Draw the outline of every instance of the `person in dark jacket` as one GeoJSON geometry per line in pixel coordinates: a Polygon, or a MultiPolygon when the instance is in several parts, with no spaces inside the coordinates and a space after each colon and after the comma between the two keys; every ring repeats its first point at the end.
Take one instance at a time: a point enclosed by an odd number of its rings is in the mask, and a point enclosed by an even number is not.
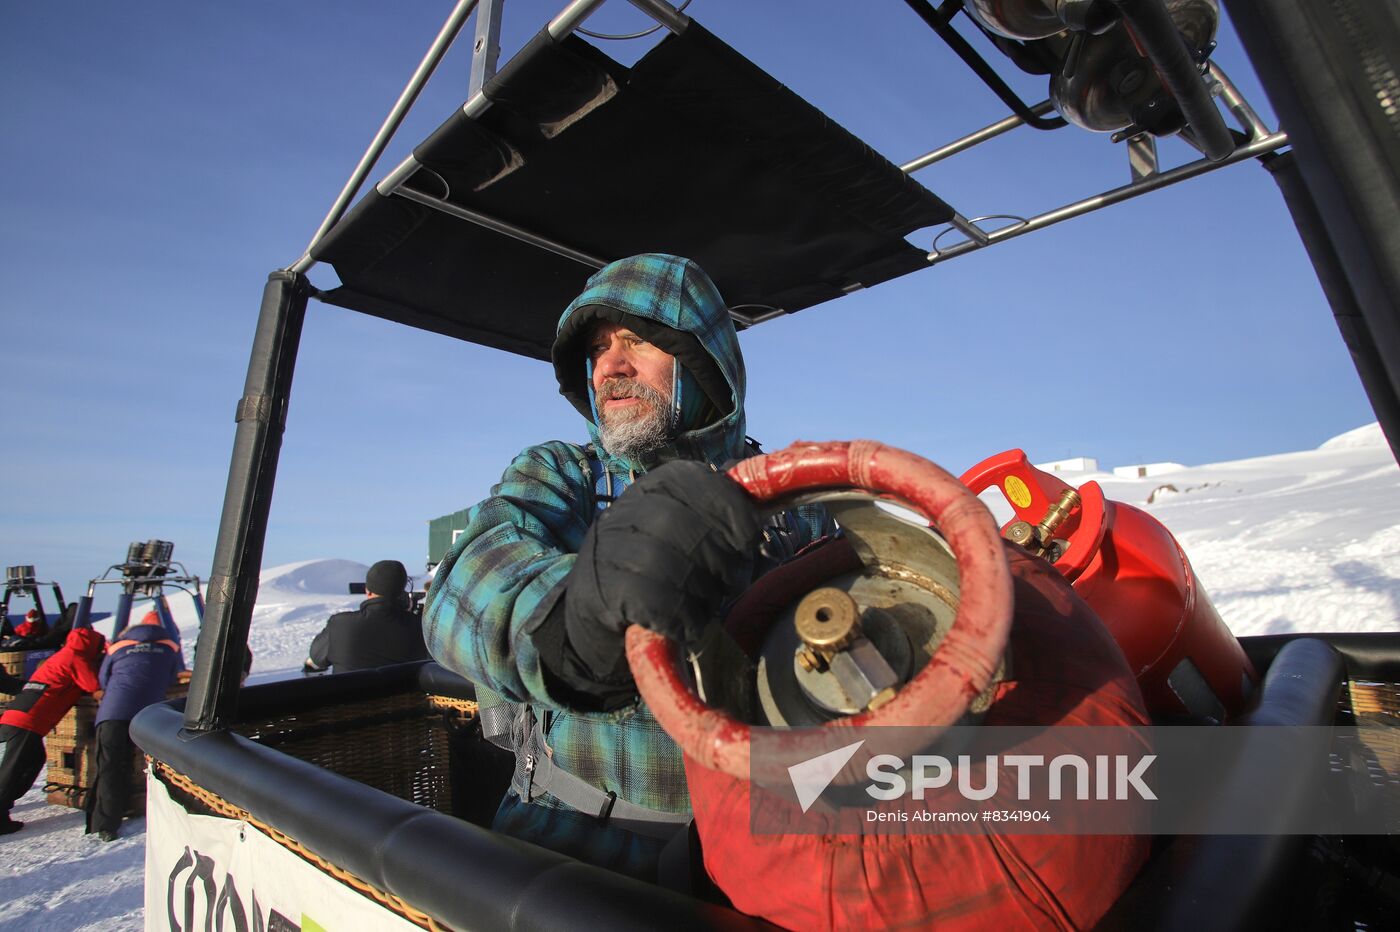
{"type": "Polygon", "coordinates": [[[43,739],[83,695],[99,688],[98,668],[105,644],[103,636],[92,628],[81,628],[71,631],[62,648],[42,663],[0,716],[0,740],[4,745],[3,759],[0,763],[0,835],[18,831],[24,824],[9,818],[13,803],[32,786],[45,762],[43,739]]]}
{"type": "Polygon", "coordinates": [[[130,719],[147,706],[164,699],[183,664],[180,646],[169,637],[157,613],[151,610],[140,621],[119,633],[108,648],[98,675],[103,691],[96,718],[97,758],[95,780],[87,801],[87,832],[96,834],[104,841],[113,841],[129,803],[132,749],[129,733],[130,719]]]}
{"type": "Polygon", "coordinates": [[[314,639],[303,672],[317,672],[332,668],[338,673],[425,659],[429,658],[419,617],[408,609],[407,571],[399,561],[386,560],[375,563],[368,571],[365,582],[367,598],[356,611],[338,613],[330,618],[326,626],[314,639]]]}

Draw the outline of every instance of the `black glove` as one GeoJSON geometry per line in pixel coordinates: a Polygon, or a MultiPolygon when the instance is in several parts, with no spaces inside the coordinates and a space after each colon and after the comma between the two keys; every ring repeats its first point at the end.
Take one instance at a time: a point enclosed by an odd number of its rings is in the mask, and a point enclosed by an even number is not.
{"type": "Polygon", "coordinates": [[[583,542],[551,621],[562,615],[563,643],[542,652],[548,666],[570,686],[611,706],[635,693],[623,646],[623,633],[628,624],[639,624],[686,645],[695,643],[729,600],[749,582],[749,559],[761,529],[761,516],[756,505],[736,482],[696,461],[672,461],[643,475],[595,519],[583,542]]]}

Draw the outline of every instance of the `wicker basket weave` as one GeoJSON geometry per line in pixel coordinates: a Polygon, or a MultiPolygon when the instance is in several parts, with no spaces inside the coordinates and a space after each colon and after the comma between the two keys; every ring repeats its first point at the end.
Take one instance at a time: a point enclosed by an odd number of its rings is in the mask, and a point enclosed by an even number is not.
{"type": "MultiPolygon", "coordinates": [[[[1357,755],[1363,763],[1366,776],[1377,789],[1383,802],[1383,817],[1389,834],[1400,834],[1400,683],[1350,680],[1339,699],[1339,710],[1343,715],[1350,714],[1361,729],[1361,746],[1357,755]]],[[[1342,759],[1334,753],[1334,767],[1342,766],[1342,759]]]]}
{"type": "Polygon", "coordinates": [[[279,714],[236,724],[233,730],[263,745],[416,804],[449,814],[453,809],[449,743],[452,729],[468,724],[475,716],[475,703],[417,693],[406,693],[279,714]]]}

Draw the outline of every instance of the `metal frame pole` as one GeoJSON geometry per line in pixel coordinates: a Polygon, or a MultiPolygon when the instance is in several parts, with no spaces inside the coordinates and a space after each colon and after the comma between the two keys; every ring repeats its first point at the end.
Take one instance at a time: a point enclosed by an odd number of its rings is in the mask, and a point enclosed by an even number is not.
{"type": "Polygon", "coordinates": [[[1246,130],[1252,140],[1269,135],[1271,130],[1253,109],[1222,69],[1212,61],[1208,66],[1208,75],[1214,86],[1213,91],[1217,92],[1228,108],[1240,122],[1242,128],[1246,130]]]}
{"type": "Polygon", "coordinates": [[[629,0],[632,4],[674,34],[678,34],[684,31],[690,21],[689,17],[678,11],[663,0],[629,0]]]}
{"type": "Polygon", "coordinates": [[[1135,44],[1153,64],[1162,83],[1176,101],[1203,153],[1212,161],[1222,161],[1235,149],[1234,142],[1190,52],[1161,0],[1108,0],[1118,8],[1131,31],[1135,44]]]}
{"type": "Polygon", "coordinates": [[[428,80],[477,4],[477,0],[459,0],[431,46],[373,139],[300,259],[289,267],[290,271],[302,273],[315,264],[310,253],[330,229],[339,221],[428,80]]]}
{"type": "Polygon", "coordinates": [[[603,0],[572,0],[554,19],[550,21],[546,28],[550,36],[557,40],[572,33],[590,15],[602,4],[603,0]]]}
{"type": "Polygon", "coordinates": [[[244,389],[236,414],[237,428],[203,620],[196,647],[195,665],[185,712],[185,729],[196,734],[224,729],[233,718],[256,594],[273,488],[300,337],[311,286],[300,272],[274,271],[265,288],[244,389]]]}
{"type": "MultiPolygon", "coordinates": [[[[1014,114],[997,122],[914,159],[900,166],[901,171],[908,174],[921,169],[1001,135],[1017,127],[1025,125],[1025,120],[1014,114]]],[[[1053,101],[1045,100],[1031,107],[1028,112],[1038,117],[1054,111],[1053,101]]]]}
{"type": "Polygon", "coordinates": [[[163,592],[156,595],[153,601],[155,610],[161,621],[162,626],[171,639],[180,644],[181,640],[180,633],[164,593],[163,592]]]}
{"type": "Polygon", "coordinates": [[[1217,161],[1204,158],[1038,215],[1027,220],[989,232],[985,244],[969,239],[942,250],[935,249],[929,256],[929,264],[938,264],[974,250],[984,248],[1094,211],[1250,158],[1261,156],[1287,145],[1288,137],[1283,133],[1275,133],[1241,146],[1223,160],[1217,161]]]}
{"type": "Polygon", "coordinates": [[[74,629],[81,628],[86,628],[91,626],[91,608],[93,600],[92,595],[83,595],[77,601],[77,609],[75,613],[72,626],[74,629]]]}
{"type": "Polygon", "coordinates": [[[563,257],[568,258],[595,269],[602,268],[608,261],[547,238],[537,235],[517,226],[406,187],[400,187],[395,193],[406,199],[440,211],[451,216],[474,223],[485,228],[563,257]]]}
{"type": "Polygon", "coordinates": [[[133,600],[133,593],[124,590],[118,597],[117,605],[113,614],[114,626],[112,635],[113,639],[128,626],[133,600]]]}
{"type": "Polygon", "coordinates": [[[1047,119],[1034,113],[976,50],[951,24],[952,17],[962,9],[962,0],[947,0],[936,10],[929,0],[905,0],[906,5],[923,20],[1000,100],[1027,125],[1039,130],[1052,130],[1068,125],[1062,117],[1047,119]]]}
{"type": "Polygon", "coordinates": [[[499,38],[504,0],[479,0],[476,15],[476,32],[473,48],[473,56],[468,91],[469,97],[480,92],[485,83],[494,76],[500,51],[499,38]]]}

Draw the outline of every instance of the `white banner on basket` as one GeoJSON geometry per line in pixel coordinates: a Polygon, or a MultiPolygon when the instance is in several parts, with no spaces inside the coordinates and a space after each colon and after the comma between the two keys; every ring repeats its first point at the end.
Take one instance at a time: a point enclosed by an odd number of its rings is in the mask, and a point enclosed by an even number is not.
{"type": "Polygon", "coordinates": [[[322,871],[241,820],[190,814],[170,797],[163,782],[148,776],[145,881],[145,929],[181,932],[215,929],[243,932],[329,932],[372,929],[393,932],[418,932],[421,928],[322,871]]]}

